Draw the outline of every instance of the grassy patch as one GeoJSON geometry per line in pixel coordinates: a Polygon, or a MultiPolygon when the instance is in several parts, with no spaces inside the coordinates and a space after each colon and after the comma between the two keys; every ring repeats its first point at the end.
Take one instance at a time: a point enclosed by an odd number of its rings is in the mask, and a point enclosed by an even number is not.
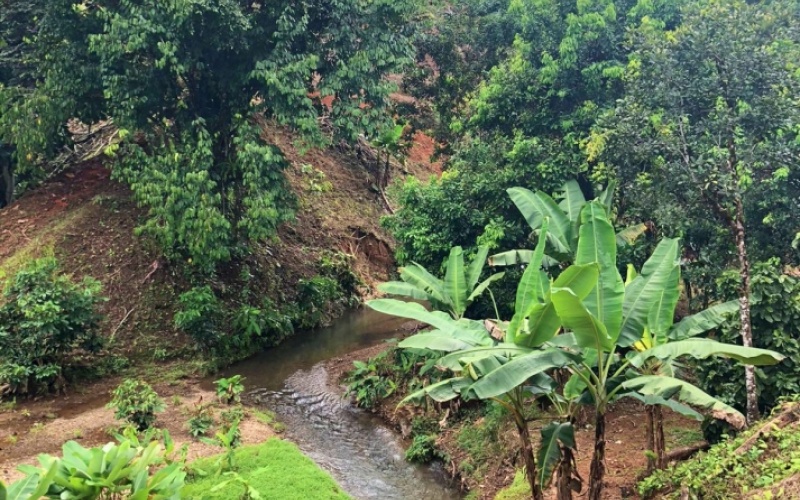
{"type": "Polygon", "coordinates": [[[85,206],[66,214],[42,229],[24,245],[0,263],[0,293],[4,287],[3,279],[14,276],[23,266],[35,259],[54,256],[54,246],[79,218],[87,214],[87,207],[85,206]]]}
{"type": "Polygon", "coordinates": [[[672,427],[665,429],[665,437],[668,447],[676,447],[689,446],[704,440],[704,438],[702,430],[696,427],[689,428],[685,427],[672,427]]]}
{"type": "Polygon", "coordinates": [[[499,491],[495,497],[495,500],[526,500],[531,498],[531,492],[530,487],[522,470],[517,470],[513,483],[509,486],[499,491]]]}
{"type": "MultiPolygon", "coordinates": [[[[310,459],[301,453],[293,443],[273,438],[259,445],[241,447],[235,453],[235,471],[253,488],[258,491],[263,500],[349,499],[331,477],[310,459]]],[[[245,491],[244,485],[233,481],[217,491],[211,491],[213,487],[226,480],[212,473],[204,478],[195,473],[188,481],[180,497],[186,499],[222,500],[240,498],[245,491]]],[[[219,457],[210,457],[195,461],[189,467],[193,470],[213,471],[219,457]]]]}

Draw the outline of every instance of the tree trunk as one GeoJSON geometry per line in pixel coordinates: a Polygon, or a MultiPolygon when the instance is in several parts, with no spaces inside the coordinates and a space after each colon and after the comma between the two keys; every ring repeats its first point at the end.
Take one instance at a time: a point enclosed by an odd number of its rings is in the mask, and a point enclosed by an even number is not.
{"type": "Polygon", "coordinates": [[[601,411],[596,411],[595,427],[595,442],[592,460],[590,468],[589,489],[588,500],[601,500],[602,496],[603,484],[605,469],[604,461],[605,459],[605,413],[601,411]]]}
{"type": "Polygon", "coordinates": [[[573,450],[568,447],[561,446],[562,460],[557,473],[557,500],[572,500],[573,482],[573,467],[574,459],[573,450]]]}
{"type": "Polygon", "coordinates": [[[647,456],[647,475],[651,474],[656,468],[657,460],[655,440],[655,423],[654,406],[649,404],[646,408],[646,436],[647,442],[646,444],[648,453],[647,456]]]}
{"type": "MultiPolygon", "coordinates": [[[[745,347],[753,347],[752,325],[751,321],[750,304],[751,283],[750,268],[746,245],[746,237],[744,222],[744,211],[741,196],[735,196],[736,214],[733,220],[736,245],[742,279],[739,294],[741,330],[742,342],[745,347]]],[[[759,416],[755,370],[754,366],[745,366],[745,380],[747,405],[746,414],[748,425],[758,420],[759,416]]]]}
{"type": "Polygon", "coordinates": [[[10,157],[4,157],[2,149],[0,152],[0,209],[12,203],[14,194],[14,175],[12,171],[11,161],[10,157]]]}
{"type": "Polygon", "coordinates": [[[654,421],[654,433],[653,437],[654,441],[655,463],[656,468],[662,469],[666,466],[665,455],[665,440],[663,418],[663,408],[657,405],[653,407],[654,421]]]}
{"type": "Polygon", "coordinates": [[[527,422],[526,423],[521,415],[515,418],[521,445],[521,449],[526,470],[526,476],[528,480],[533,500],[543,500],[543,494],[541,488],[536,479],[536,465],[527,422]]]}

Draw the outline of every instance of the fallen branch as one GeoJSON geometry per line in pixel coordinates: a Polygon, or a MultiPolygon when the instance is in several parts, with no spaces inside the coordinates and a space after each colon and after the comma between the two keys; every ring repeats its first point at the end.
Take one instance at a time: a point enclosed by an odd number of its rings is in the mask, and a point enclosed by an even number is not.
{"type": "Polygon", "coordinates": [[[695,454],[700,451],[704,451],[710,448],[710,444],[705,441],[701,441],[692,445],[674,449],[665,454],[665,461],[668,462],[686,460],[695,454]]]}
{"type": "Polygon", "coordinates": [[[112,333],[109,340],[113,341],[117,333],[126,321],[128,318],[136,308],[135,306],[130,309],[132,310],[127,312],[121,321],[117,326],[112,333]]]}

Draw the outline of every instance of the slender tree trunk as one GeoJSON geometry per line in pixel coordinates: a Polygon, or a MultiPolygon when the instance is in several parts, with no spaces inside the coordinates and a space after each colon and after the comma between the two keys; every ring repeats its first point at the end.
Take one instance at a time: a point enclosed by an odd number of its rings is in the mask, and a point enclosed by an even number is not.
{"type": "MultiPolygon", "coordinates": [[[[745,347],[753,347],[753,338],[750,306],[751,280],[750,266],[746,246],[746,235],[744,223],[744,211],[741,196],[736,196],[736,215],[733,221],[736,245],[742,279],[739,294],[741,330],[742,342],[745,347]]],[[[745,380],[747,405],[746,414],[748,424],[755,422],[759,417],[755,371],[754,366],[745,366],[745,380]]]]}
{"type": "Polygon", "coordinates": [[[531,441],[528,426],[523,417],[519,414],[515,419],[520,439],[521,449],[526,470],[526,476],[528,480],[533,500],[543,500],[543,494],[541,488],[536,479],[537,470],[531,441]]]}
{"type": "Polygon", "coordinates": [[[10,158],[4,158],[3,152],[0,149],[0,209],[12,203],[14,195],[14,175],[12,171],[11,162],[10,158]]]}
{"type": "Polygon", "coordinates": [[[595,440],[594,451],[590,468],[589,489],[588,500],[601,500],[602,497],[603,483],[605,471],[605,450],[606,446],[605,437],[605,412],[599,409],[596,411],[595,432],[595,440]]]}
{"type": "Polygon", "coordinates": [[[657,460],[655,440],[655,424],[654,405],[648,405],[646,408],[646,436],[647,442],[646,444],[648,453],[647,458],[647,468],[646,470],[648,475],[652,473],[656,468],[657,460]]]}
{"type": "Polygon", "coordinates": [[[656,458],[655,463],[656,468],[662,469],[666,466],[665,459],[665,440],[663,418],[663,408],[657,405],[653,407],[654,421],[654,433],[653,437],[654,441],[654,450],[656,458]]]}
{"type": "Polygon", "coordinates": [[[557,500],[572,500],[572,495],[573,487],[572,482],[574,457],[572,448],[561,446],[562,460],[557,473],[557,500]]]}

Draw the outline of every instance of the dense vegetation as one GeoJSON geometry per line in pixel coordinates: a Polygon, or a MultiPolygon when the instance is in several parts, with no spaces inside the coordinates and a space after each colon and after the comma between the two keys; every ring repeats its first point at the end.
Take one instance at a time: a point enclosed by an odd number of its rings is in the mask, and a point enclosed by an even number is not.
{"type": "MultiPolygon", "coordinates": [[[[609,405],[625,397],[645,405],[649,473],[666,467],[663,408],[703,421],[709,439],[744,428],[800,389],[800,281],[800,2],[796,0],[476,0],[424,2],[417,0],[133,1],[0,0],[0,209],[65,166],[60,158],[97,129],[112,131],[86,158],[103,160],[140,206],[137,234],[154,245],[175,278],[173,326],[190,340],[187,352],[223,364],[276,344],[299,329],[311,329],[360,299],[351,256],[330,248],[287,295],[253,279],[254,254],[274,258],[267,247],[302,208],[287,181],[288,158],[268,129],[285,130],[301,151],[332,146],[356,154],[373,147],[375,199],[390,209],[382,224],[395,238],[399,280],[382,284],[379,291],[413,300],[379,299],[369,303],[374,310],[422,322],[431,328],[405,339],[389,354],[356,364],[348,389],[359,406],[373,407],[388,398],[431,405],[446,415],[473,412],[491,439],[508,426],[529,493],[538,500],[551,482],[564,500],[582,483],[574,465],[576,420],[590,413],[595,432],[588,486],[591,500],[602,498],[609,405]],[[425,182],[410,175],[385,191],[394,158],[404,155],[416,130],[434,137],[443,173],[425,182]],[[529,423],[544,413],[548,422],[532,437],[529,423]]],[[[59,391],[85,358],[100,350],[100,284],[88,277],[79,285],[51,258],[26,262],[0,285],[0,396],[59,391]]],[[[282,473],[259,462],[276,444],[239,451],[242,379],[221,379],[217,397],[226,407],[217,430],[212,407],[198,403],[187,423],[193,436],[227,450],[215,463],[226,480],[197,473],[184,489],[182,467],[131,431],[101,451],[65,446],[64,463],[103,453],[132,475],[115,477],[107,493],[169,498],[197,491],[259,498],[282,473]],[[152,466],[165,466],[142,483],[133,476],[152,466]]],[[[739,442],[728,442],[699,460],[642,482],[641,492],[676,494],[679,480],[694,490],[706,484],[701,472],[722,462],[738,471],[759,470],[758,488],[796,472],[793,455],[762,465],[753,452],[729,454],[739,442]]],[[[164,403],[145,381],[129,379],[117,388],[110,406],[141,434],[153,426],[164,403]]],[[[53,496],[74,494],[58,459],[45,457],[26,483],[11,488],[53,496]]],[[[445,458],[436,423],[419,418],[412,427],[409,461],[445,458]]],[[[797,445],[794,433],[778,434],[758,447],[771,453],[797,445]]],[[[743,494],[742,474],[727,484],[710,483],[714,496],[743,494]]],[[[334,485],[314,479],[292,491],[326,488],[331,496],[345,496],[334,485]]],[[[470,455],[460,473],[472,474],[488,458],[470,455]]],[[[464,450],[481,448],[464,433],[464,450]]],[[[331,189],[321,176],[313,189],[331,189]]]]}

